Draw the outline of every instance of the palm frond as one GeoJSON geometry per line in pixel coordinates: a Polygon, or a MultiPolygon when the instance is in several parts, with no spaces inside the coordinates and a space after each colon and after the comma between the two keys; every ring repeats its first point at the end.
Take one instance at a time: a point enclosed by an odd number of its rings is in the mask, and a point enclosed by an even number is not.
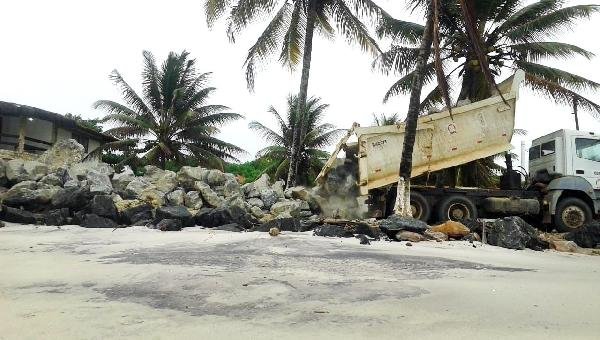
{"type": "Polygon", "coordinates": [[[574,57],[575,55],[579,55],[589,59],[595,56],[593,53],[577,46],[565,43],[557,42],[529,42],[527,43],[515,44],[507,46],[515,52],[520,54],[523,58],[529,61],[536,62],[542,59],[550,58],[567,59],[574,57]]]}
{"type": "Polygon", "coordinates": [[[250,90],[254,89],[255,79],[255,70],[257,63],[266,60],[270,55],[276,51],[284,31],[286,30],[289,19],[293,9],[293,5],[285,2],[251,48],[249,50],[244,64],[246,68],[246,77],[247,85],[250,90]]]}

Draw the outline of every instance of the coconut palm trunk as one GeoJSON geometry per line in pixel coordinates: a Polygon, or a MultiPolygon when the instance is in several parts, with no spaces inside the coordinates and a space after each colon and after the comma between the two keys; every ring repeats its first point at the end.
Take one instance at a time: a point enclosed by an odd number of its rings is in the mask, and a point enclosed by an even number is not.
{"type": "Polygon", "coordinates": [[[405,135],[403,144],[403,148],[399,170],[399,177],[396,200],[394,208],[395,214],[407,217],[412,217],[412,212],[410,206],[410,181],[412,170],[412,158],[416,134],[417,122],[420,110],[421,94],[424,78],[426,64],[431,53],[431,49],[433,38],[433,7],[430,2],[427,15],[427,21],[421,41],[411,89],[411,93],[408,112],[405,127],[405,135]]]}
{"type": "Polygon", "coordinates": [[[317,0],[310,0],[307,11],[306,32],[304,44],[302,72],[298,100],[297,128],[294,131],[290,156],[290,164],[286,184],[288,188],[296,185],[296,181],[299,161],[299,153],[301,141],[305,123],[304,114],[306,110],[306,102],[308,94],[308,86],[312,54],[314,31],[317,14],[316,10],[317,0]]]}

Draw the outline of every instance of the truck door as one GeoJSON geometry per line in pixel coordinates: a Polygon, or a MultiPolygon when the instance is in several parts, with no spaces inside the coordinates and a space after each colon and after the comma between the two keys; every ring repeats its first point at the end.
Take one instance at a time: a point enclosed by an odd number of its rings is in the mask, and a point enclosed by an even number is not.
{"type": "Polygon", "coordinates": [[[587,138],[583,137],[575,137],[575,153],[573,156],[573,169],[574,175],[583,177],[590,182],[594,189],[600,189],[600,139],[587,138]]]}

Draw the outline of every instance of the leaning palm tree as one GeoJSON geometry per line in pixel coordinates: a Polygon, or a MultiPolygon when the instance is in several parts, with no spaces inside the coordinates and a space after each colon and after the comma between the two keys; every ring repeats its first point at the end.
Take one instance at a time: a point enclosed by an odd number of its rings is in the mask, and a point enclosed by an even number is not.
{"type": "MultiPolygon", "coordinates": [[[[256,66],[278,52],[280,62],[293,70],[302,61],[302,70],[299,93],[299,111],[303,113],[308,94],[308,86],[314,34],[315,30],[328,38],[333,37],[336,31],[349,41],[358,43],[362,50],[378,54],[379,48],[360,19],[379,18],[382,12],[381,8],[370,0],[293,0],[269,1],[261,0],[207,0],[205,7],[208,25],[213,25],[216,19],[228,12],[228,34],[231,41],[235,41],[236,36],[251,23],[257,20],[263,20],[267,16],[271,18],[265,29],[256,42],[249,50],[245,63],[246,69],[246,77],[249,88],[253,88],[256,66]]],[[[299,129],[295,130],[291,147],[287,186],[294,186],[298,168],[300,136],[306,129],[304,119],[299,117],[299,129]]]]}
{"type": "MultiPolygon", "coordinates": [[[[336,129],[332,124],[321,123],[328,105],[320,103],[320,98],[310,98],[307,102],[305,108],[305,132],[302,133],[299,151],[299,171],[297,183],[305,185],[311,182],[321,170],[329,155],[323,148],[334,142],[345,130],[336,129]]],[[[287,112],[284,118],[274,107],[270,107],[269,111],[277,121],[279,131],[277,132],[256,121],[252,121],[249,125],[250,129],[254,130],[271,145],[258,152],[257,158],[269,159],[273,164],[265,171],[277,179],[285,179],[289,170],[289,158],[291,153],[294,131],[300,128],[298,124],[299,99],[296,95],[288,98],[287,112]]]]}
{"type": "Polygon", "coordinates": [[[126,156],[124,163],[140,156],[145,163],[157,165],[164,168],[167,162],[182,164],[194,163],[212,167],[222,168],[222,160],[237,160],[235,156],[244,151],[238,147],[216,138],[220,126],[227,122],[241,118],[241,114],[222,112],[229,109],[225,106],[207,104],[207,100],[215,88],[206,86],[210,73],[198,74],[195,69],[195,59],[188,59],[189,53],[185,51],[179,54],[171,52],[160,68],[156,64],[154,57],[149,51],[143,51],[144,69],[142,73],[142,96],[138,95],[115,69],[109,77],[121,90],[124,104],[108,100],[100,100],[94,103],[94,108],[107,111],[104,121],[115,125],[105,132],[119,139],[119,141],[105,144],[105,149],[119,150],[126,156]]]}

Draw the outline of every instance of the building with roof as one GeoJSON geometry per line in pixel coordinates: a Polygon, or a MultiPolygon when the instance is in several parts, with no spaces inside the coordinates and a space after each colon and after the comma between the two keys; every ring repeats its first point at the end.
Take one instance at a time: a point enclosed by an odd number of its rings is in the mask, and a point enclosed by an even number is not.
{"type": "Polygon", "coordinates": [[[40,154],[48,149],[59,140],[72,138],[83,145],[87,155],[105,143],[117,140],[112,137],[80,124],[76,120],[68,118],[60,114],[24,105],[0,101],[0,149],[23,153],[40,154]]]}

